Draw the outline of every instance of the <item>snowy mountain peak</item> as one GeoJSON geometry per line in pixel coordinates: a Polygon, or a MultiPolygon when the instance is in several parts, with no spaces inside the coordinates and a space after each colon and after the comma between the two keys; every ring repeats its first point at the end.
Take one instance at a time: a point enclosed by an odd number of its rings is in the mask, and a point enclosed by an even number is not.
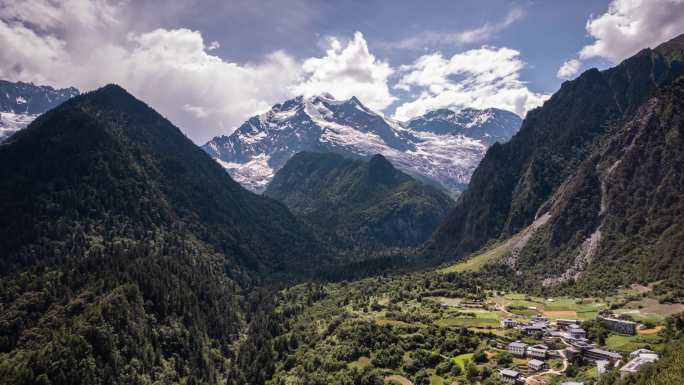
{"type": "Polygon", "coordinates": [[[410,128],[419,131],[427,131],[439,134],[463,135],[476,139],[485,141],[489,146],[497,141],[504,142],[510,139],[515,132],[509,128],[521,124],[521,119],[515,114],[511,112],[494,108],[489,108],[482,110],[471,108],[465,108],[458,111],[444,108],[430,111],[424,115],[410,120],[405,124],[410,128]]]}
{"type": "Polygon", "coordinates": [[[72,87],[61,89],[56,89],[50,86],[39,86],[32,83],[18,82],[12,82],[0,80],[0,143],[15,132],[25,127],[39,115],[53,108],[72,97],[78,95],[79,91],[72,87]]]}
{"type": "Polygon", "coordinates": [[[521,121],[514,113],[493,109],[484,110],[466,109],[457,112],[447,109],[436,110],[405,123],[390,120],[368,108],[355,96],[341,101],[326,93],[312,96],[299,96],[273,106],[270,110],[249,119],[228,136],[216,137],[204,145],[203,149],[220,163],[239,182],[249,189],[259,192],[263,191],[278,169],[282,167],[290,157],[301,151],[332,152],[353,158],[366,158],[380,153],[397,167],[415,176],[442,186],[451,192],[459,192],[467,183],[471,174],[489,145],[495,142],[508,140],[519,128],[521,121]]]}

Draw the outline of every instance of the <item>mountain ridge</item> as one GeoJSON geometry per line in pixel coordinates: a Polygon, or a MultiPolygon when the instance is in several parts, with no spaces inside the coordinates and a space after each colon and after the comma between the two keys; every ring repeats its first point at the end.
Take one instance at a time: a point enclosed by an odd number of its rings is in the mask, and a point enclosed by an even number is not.
{"type": "Polygon", "coordinates": [[[264,195],[282,201],[294,213],[323,233],[346,255],[357,255],[354,260],[368,259],[366,255],[397,253],[400,249],[415,248],[429,237],[454,202],[447,194],[431,186],[424,184],[395,168],[384,156],[377,154],[366,160],[349,159],[334,153],[299,152],[292,157],[277,173],[264,195]]]}
{"type": "Polygon", "coordinates": [[[651,186],[657,185],[662,195],[658,201],[667,202],[676,213],[681,190],[671,177],[666,178],[656,169],[662,168],[665,175],[676,175],[682,155],[671,147],[681,135],[681,103],[676,102],[682,84],[684,39],[683,35],[654,49],[643,50],[614,67],[604,71],[588,70],[573,81],[568,81],[541,107],[530,112],[518,133],[508,143],[493,145],[474,173],[471,183],[425,249],[425,256],[449,259],[459,258],[492,242],[516,238],[501,262],[516,270],[532,288],[538,283],[548,287],[570,285],[578,279],[585,290],[608,289],[646,279],[668,278],[669,282],[681,276],[670,252],[680,238],[676,223],[667,212],[655,217],[650,214],[659,210],[649,199],[633,205],[634,200],[652,196],[651,186]],[[669,232],[675,239],[664,241],[648,230],[652,223],[660,223],[661,230],[669,232]],[[644,158],[644,165],[630,157],[628,171],[616,161],[627,154],[640,153],[644,158]],[[673,267],[650,272],[645,266],[663,266],[657,260],[659,252],[673,267]],[[610,211],[616,207],[629,208],[622,220],[610,211]],[[635,138],[635,131],[645,139],[641,144],[633,145],[629,138],[635,138]],[[660,166],[649,153],[664,154],[660,166]],[[631,273],[619,266],[632,266],[631,273]],[[593,270],[605,274],[602,279],[593,270]],[[617,187],[623,191],[611,194],[617,187]],[[647,164],[651,171],[644,171],[647,164]]]}
{"type": "MultiPolygon", "coordinates": [[[[330,94],[308,97],[300,96],[275,105],[267,112],[249,119],[229,136],[218,136],[201,147],[227,169],[235,179],[253,191],[262,192],[278,170],[290,157],[301,151],[332,152],[359,159],[366,158],[379,153],[390,159],[395,166],[412,175],[441,186],[452,193],[457,193],[467,182],[470,174],[488,146],[498,140],[506,140],[517,130],[520,120],[515,114],[501,110],[489,109],[484,111],[466,110],[470,117],[471,127],[460,127],[459,121],[441,121],[442,128],[431,130],[431,123],[426,120],[412,122],[415,127],[389,119],[367,108],[355,97],[344,100],[334,100],[330,94]],[[492,135],[487,134],[488,127],[494,127],[492,135]]],[[[468,117],[459,112],[453,114],[465,121],[468,117]]]]}
{"type": "Polygon", "coordinates": [[[72,87],[60,89],[56,89],[50,86],[38,86],[31,83],[18,82],[14,83],[0,79],[0,142],[16,132],[24,128],[39,115],[45,112],[70,98],[80,94],[76,88],[72,87]]]}

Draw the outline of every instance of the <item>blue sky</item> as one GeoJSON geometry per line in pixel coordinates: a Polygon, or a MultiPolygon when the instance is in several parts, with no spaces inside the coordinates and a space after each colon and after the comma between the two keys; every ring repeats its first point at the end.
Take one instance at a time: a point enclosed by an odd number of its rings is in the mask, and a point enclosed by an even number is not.
{"type": "Polygon", "coordinates": [[[0,0],[0,78],[90,90],[111,82],[117,82],[167,116],[199,144],[215,135],[227,134],[248,117],[297,94],[329,92],[339,98],[358,97],[371,108],[401,121],[435,108],[495,107],[508,109],[524,117],[527,111],[543,103],[560,85],[590,67],[608,68],[645,47],[651,47],[684,32],[684,0],[514,0],[440,1],[184,0],[169,2],[159,0],[0,0]]]}

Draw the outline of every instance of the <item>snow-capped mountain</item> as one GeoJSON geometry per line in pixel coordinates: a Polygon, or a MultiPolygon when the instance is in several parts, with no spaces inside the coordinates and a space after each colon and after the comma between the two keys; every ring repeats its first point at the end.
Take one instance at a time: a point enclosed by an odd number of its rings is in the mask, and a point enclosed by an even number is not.
{"type": "Polygon", "coordinates": [[[0,80],[0,143],[15,132],[25,127],[33,121],[39,115],[53,108],[72,97],[78,95],[79,91],[73,87],[61,89],[56,89],[49,86],[37,86],[31,83],[17,82],[12,82],[0,80]]]}
{"type": "Polygon", "coordinates": [[[345,100],[337,100],[328,94],[311,97],[298,97],[272,107],[269,111],[249,119],[230,135],[216,137],[201,147],[225,168],[236,181],[253,191],[262,192],[278,170],[295,154],[302,151],[333,152],[354,158],[363,158],[379,153],[387,158],[397,167],[423,180],[435,182],[452,192],[458,192],[466,185],[473,171],[484,155],[488,147],[496,141],[506,141],[516,132],[522,120],[513,113],[495,109],[480,110],[466,109],[458,112],[444,109],[433,111],[407,122],[398,122],[387,118],[367,108],[355,97],[345,100]]]}

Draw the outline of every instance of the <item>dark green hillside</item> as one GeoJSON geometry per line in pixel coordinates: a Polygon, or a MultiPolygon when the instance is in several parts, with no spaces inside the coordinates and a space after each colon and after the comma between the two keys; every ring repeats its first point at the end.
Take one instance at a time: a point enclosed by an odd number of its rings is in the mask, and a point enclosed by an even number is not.
{"type": "Polygon", "coordinates": [[[509,237],[530,224],[540,208],[593,150],[595,145],[615,123],[631,116],[662,85],[670,82],[682,73],[681,50],[684,35],[653,50],[647,48],[614,68],[605,71],[589,70],[573,81],[565,82],[559,91],[540,108],[529,112],[519,132],[508,143],[493,145],[475,172],[467,189],[460,198],[455,208],[438,230],[428,251],[430,255],[445,258],[457,257],[479,248],[492,239],[509,237]]]}
{"type": "Polygon", "coordinates": [[[580,288],[604,290],[637,282],[652,282],[664,280],[663,287],[670,287],[678,298],[684,297],[684,220],[684,111],[684,76],[670,85],[664,86],[632,116],[611,132],[561,187],[549,204],[550,219],[535,235],[529,244],[523,249],[517,262],[517,268],[525,274],[556,277],[568,271],[581,273],[580,288]],[[596,240],[594,248],[588,247],[591,236],[596,240]]]}
{"type": "Polygon", "coordinates": [[[264,195],[283,201],[296,214],[328,234],[343,249],[356,251],[375,252],[390,248],[417,246],[427,240],[453,203],[445,193],[419,182],[395,168],[382,155],[376,155],[367,161],[345,159],[337,154],[303,152],[295,155],[276,175],[264,195]]]}
{"type": "Polygon", "coordinates": [[[240,362],[234,363],[237,337],[244,334],[258,306],[268,302],[252,289],[254,282],[268,276],[306,272],[306,267],[326,265],[325,253],[283,204],[248,192],[231,180],[227,173],[164,118],[119,87],[111,85],[94,92],[77,97],[38,118],[33,124],[0,146],[0,350],[0,384],[43,384],[220,383],[241,375],[240,362]]]}

